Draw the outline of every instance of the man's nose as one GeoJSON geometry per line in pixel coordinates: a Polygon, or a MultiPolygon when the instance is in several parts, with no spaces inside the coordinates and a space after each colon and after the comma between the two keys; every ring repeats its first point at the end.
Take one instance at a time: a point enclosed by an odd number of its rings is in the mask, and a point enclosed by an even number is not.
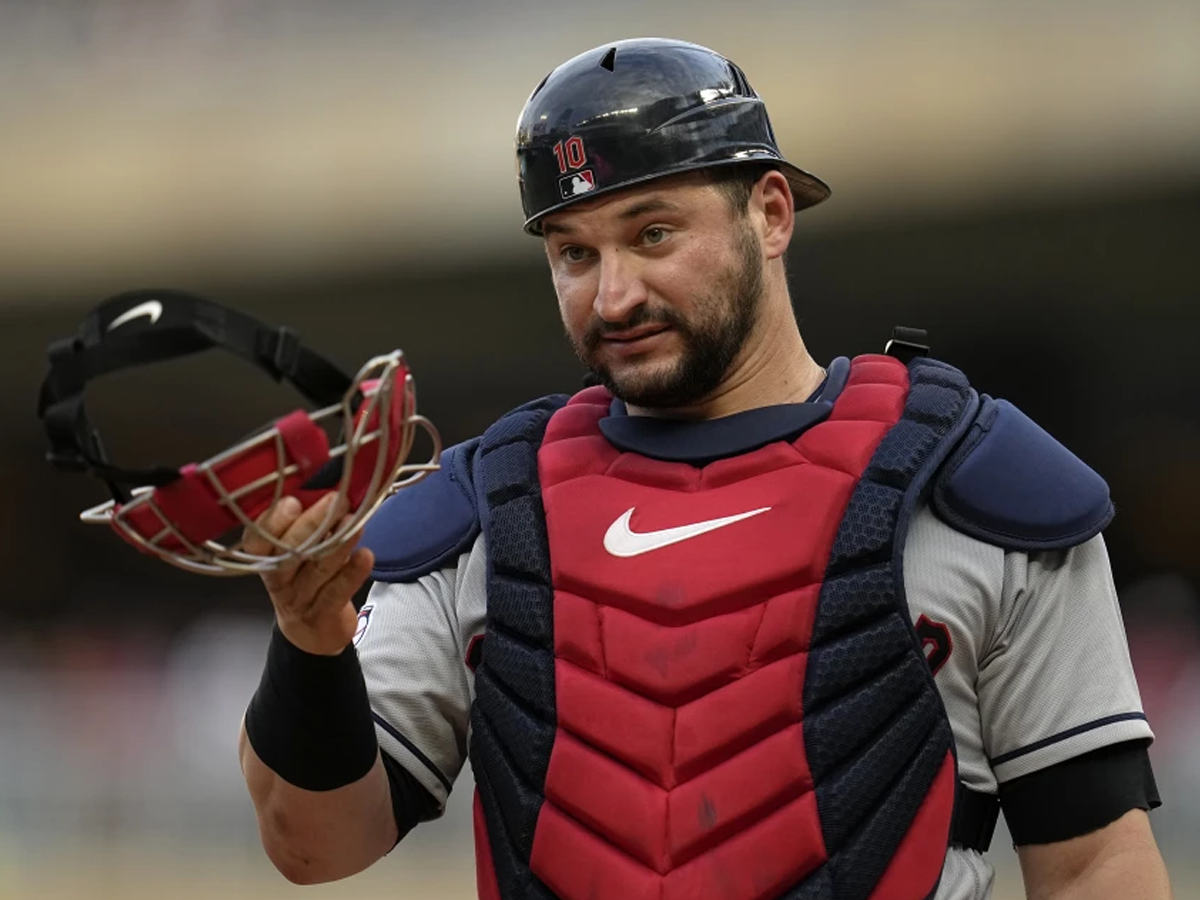
{"type": "Polygon", "coordinates": [[[606,322],[618,323],[627,320],[636,308],[647,301],[647,292],[641,276],[641,267],[631,255],[617,250],[600,252],[600,279],[594,304],[595,313],[606,322]]]}

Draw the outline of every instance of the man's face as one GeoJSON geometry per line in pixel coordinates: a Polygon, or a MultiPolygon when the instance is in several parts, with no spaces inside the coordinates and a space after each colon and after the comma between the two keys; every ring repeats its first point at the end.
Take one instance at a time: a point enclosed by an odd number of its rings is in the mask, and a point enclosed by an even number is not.
{"type": "Polygon", "coordinates": [[[660,181],[568,208],[544,219],[545,246],[565,328],[578,356],[616,396],[634,406],[659,409],[691,405],[716,390],[753,330],[763,293],[763,252],[747,216],[732,210],[724,194],[699,178],[685,177],[660,181]]]}

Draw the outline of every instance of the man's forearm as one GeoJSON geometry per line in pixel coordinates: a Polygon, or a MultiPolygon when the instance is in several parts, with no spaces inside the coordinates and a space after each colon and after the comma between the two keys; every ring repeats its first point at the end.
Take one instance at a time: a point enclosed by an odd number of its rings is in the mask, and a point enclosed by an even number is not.
{"type": "Polygon", "coordinates": [[[389,784],[382,762],[377,758],[373,767],[358,781],[332,790],[308,791],[290,784],[265,765],[253,750],[243,726],[239,740],[239,752],[243,771],[256,812],[261,839],[266,853],[276,867],[288,880],[298,884],[309,884],[337,880],[360,872],[386,854],[396,842],[398,832],[392,808],[389,784]]]}
{"type": "Polygon", "coordinates": [[[332,881],[360,872],[395,845],[398,833],[387,774],[380,755],[364,679],[354,647],[348,646],[333,655],[308,652],[289,641],[278,624],[273,627],[263,676],[243,718],[238,755],[256,812],[264,850],[283,875],[295,883],[332,881]]]}

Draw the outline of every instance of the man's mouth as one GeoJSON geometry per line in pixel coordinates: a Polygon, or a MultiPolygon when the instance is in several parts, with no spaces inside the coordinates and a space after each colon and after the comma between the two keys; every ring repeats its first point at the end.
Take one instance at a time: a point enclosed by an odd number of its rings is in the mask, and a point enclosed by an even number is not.
{"type": "Polygon", "coordinates": [[[603,336],[603,341],[621,344],[630,344],[661,333],[669,329],[669,325],[661,323],[609,333],[603,336]]]}

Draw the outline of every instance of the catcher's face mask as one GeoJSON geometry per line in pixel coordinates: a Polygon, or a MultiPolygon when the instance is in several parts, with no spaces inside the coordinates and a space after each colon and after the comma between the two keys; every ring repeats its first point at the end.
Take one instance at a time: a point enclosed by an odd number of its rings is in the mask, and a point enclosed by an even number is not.
{"type": "Polygon", "coordinates": [[[248,316],[180,291],[139,289],[105,300],[85,318],[76,337],[56,342],[49,347],[50,368],[42,387],[38,410],[50,440],[49,460],[61,469],[88,472],[106,482],[114,499],[81,513],[83,522],[110,525],[132,545],[179,567],[204,574],[225,575],[267,571],[294,560],[320,557],[356,539],[364,523],[390,494],[437,469],[441,448],[436,428],[416,412],[415,386],[400,350],[369,360],[353,379],[309,349],[287,328],[271,328],[248,316]],[[293,411],[247,439],[200,463],[175,468],[124,469],[111,464],[86,416],[82,397],[88,380],[128,367],[176,358],[214,347],[224,348],[295,387],[318,408],[315,412],[293,411]],[[350,510],[345,520],[334,521],[334,503],[325,523],[304,543],[290,548],[258,527],[254,522],[287,495],[297,497],[306,509],[331,491],[344,496],[350,510]],[[434,451],[427,462],[408,463],[418,427],[429,433],[434,451]],[[252,555],[241,549],[241,535],[248,531],[271,543],[274,554],[252,555]],[[338,442],[331,442],[327,429],[340,426],[338,442]]]}

